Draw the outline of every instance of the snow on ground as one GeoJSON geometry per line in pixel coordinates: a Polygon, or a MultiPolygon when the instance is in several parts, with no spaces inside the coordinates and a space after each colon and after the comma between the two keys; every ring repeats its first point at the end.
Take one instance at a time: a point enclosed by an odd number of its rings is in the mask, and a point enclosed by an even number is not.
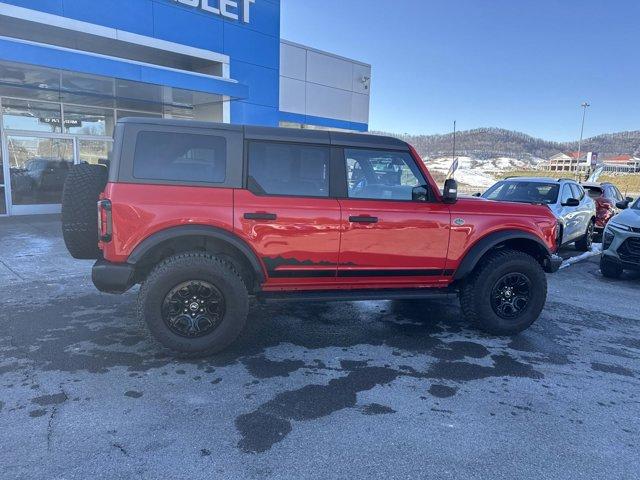
{"type": "Polygon", "coordinates": [[[598,243],[594,243],[591,247],[590,251],[585,252],[577,256],[569,258],[563,261],[560,267],[561,270],[568,267],[571,265],[587,259],[594,256],[601,254],[602,250],[602,244],[598,243]]]}
{"type": "MultiPolygon", "coordinates": [[[[507,157],[499,157],[490,159],[482,160],[466,156],[458,156],[459,165],[458,170],[455,175],[456,180],[460,183],[474,187],[480,187],[485,188],[489,187],[495,183],[497,174],[507,171],[514,170],[523,170],[530,169],[538,163],[539,159],[533,159],[530,161],[507,157]]],[[[449,170],[452,163],[452,157],[441,157],[428,160],[426,164],[431,171],[446,174],[449,170]]]]}

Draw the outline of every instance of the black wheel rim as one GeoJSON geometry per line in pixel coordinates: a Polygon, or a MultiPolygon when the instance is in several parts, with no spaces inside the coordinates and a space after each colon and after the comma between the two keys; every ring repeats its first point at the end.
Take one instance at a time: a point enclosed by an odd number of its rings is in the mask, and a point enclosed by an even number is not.
{"type": "Polygon", "coordinates": [[[494,311],[499,317],[506,319],[514,319],[520,316],[526,309],[530,302],[531,288],[531,283],[528,277],[521,273],[509,273],[500,278],[493,287],[491,297],[491,304],[494,311]]]}
{"type": "Polygon", "coordinates": [[[224,296],[214,285],[208,282],[194,280],[181,283],[168,292],[163,302],[162,309],[163,321],[172,332],[183,337],[192,338],[198,338],[209,334],[219,326],[223,318],[225,311],[224,296]]]}

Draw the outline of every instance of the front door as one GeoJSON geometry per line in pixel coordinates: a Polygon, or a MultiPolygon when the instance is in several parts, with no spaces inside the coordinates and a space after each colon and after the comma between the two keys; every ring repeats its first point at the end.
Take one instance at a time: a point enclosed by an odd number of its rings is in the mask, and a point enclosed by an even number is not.
{"type": "Polygon", "coordinates": [[[338,270],[338,283],[359,284],[363,287],[417,287],[449,282],[451,273],[446,271],[446,262],[450,230],[450,207],[435,199],[433,192],[428,191],[427,200],[413,200],[413,189],[428,183],[409,152],[359,149],[344,149],[344,168],[347,184],[347,198],[341,199],[343,229],[338,270]]]}
{"type": "Polygon", "coordinates": [[[330,147],[263,141],[250,141],[247,147],[247,168],[248,188],[234,191],[234,229],[254,250],[260,258],[267,272],[267,282],[262,286],[264,290],[317,288],[324,284],[328,288],[335,284],[340,240],[340,207],[338,201],[330,197],[329,175],[331,152],[330,147]]]}
{"type": "Polygon", "coordinates": [[[580,223],[580,217],[578,211],[578,207],[574,207],[566,205],[567,201],[575,195],[569,183],[565,183],[560,193],[560,199],[557,212],[558,216],[562,218],[564,223],[563,236],[562,244],[563,244],[573,241],[580,235],[579,229],[580,223]]]}

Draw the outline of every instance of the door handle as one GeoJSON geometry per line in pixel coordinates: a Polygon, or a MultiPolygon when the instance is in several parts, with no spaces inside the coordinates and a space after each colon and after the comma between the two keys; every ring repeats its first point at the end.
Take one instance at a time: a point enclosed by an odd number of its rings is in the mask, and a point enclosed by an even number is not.
{"type": "Polygon", "coordinates": [[[277,215],[272,213],[244,213],[244,218],[248,220],[268,220],[272,221],[277,219],[277,215]]]}
{"type": "Polygon", "coordinates": [[[377,223],[378,221],[378,217],[368,216],[350,216],[348,220],[352,223],[370,223],[368,224],[377,223]]]}

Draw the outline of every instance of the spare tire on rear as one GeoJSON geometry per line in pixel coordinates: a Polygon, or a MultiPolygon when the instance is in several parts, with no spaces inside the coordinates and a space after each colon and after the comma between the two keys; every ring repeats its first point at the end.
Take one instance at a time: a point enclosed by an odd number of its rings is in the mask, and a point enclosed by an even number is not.
{"type": "Polygon", "coordinates": [[[98,165],[82,163],[72,167],[69,172],[64,184],[62,198],[62,229],[64,241],[69,252],[75,259],[97,259],[102,255],[98,246],[97,203],[99,195],[104,189],[107,183],[108,171],[104,165],[98,165]]]}

